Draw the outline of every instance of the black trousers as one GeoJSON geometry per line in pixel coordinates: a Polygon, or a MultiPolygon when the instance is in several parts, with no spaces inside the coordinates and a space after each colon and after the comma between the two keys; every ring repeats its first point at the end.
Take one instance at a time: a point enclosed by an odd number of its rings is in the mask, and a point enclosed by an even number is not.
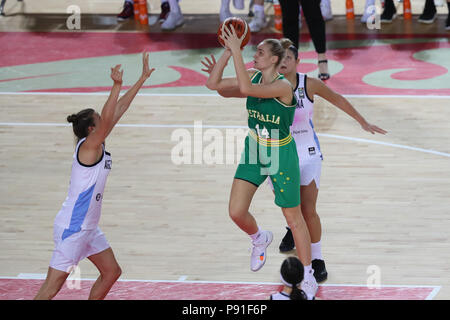
{"type": "Polygon", "coordinates": [[[326,51],[325,23],[320,8],[320,0],[279,0],[282,9],[283,29],[283,35],[292,41],[294,45],[298,48],[299,42],[299,4],[301,3],[302,8],[310,33],[315,49],[317,53],[325,53],[326,51]]]}

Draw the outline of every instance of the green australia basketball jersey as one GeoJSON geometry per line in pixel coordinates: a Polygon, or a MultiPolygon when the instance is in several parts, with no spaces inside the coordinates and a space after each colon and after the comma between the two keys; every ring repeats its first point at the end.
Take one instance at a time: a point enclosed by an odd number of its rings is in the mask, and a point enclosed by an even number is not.
{"type": "MultiPolygon", "coordinates": [[[[290,134],[290,127],[293,121],[297,102],[294,94],[291,105],[287,105],[275,98],[259,98],[248,96],[246,106],[248,113],[248,125],[250,129],[249,135],[260,143],[265,146],[282,146],[288,144],[292,138],[290,134]]],[[[253,84],[257,84],[261,83],[262,77],[262,73],[258,71],[252,76],[251,81],[253,84]]],[[[274,81],[284,78],[283,75],[279,75],[274,81]]]]}

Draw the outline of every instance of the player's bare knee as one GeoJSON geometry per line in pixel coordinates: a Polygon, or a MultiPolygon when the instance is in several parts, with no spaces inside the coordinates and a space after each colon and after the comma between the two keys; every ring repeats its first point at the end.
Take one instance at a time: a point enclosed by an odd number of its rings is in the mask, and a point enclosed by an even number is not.
{"type": "Polygon", "coordinates": [[[115,268],[110,271],[110,278],[114,280],[114,281],[118,279],[121,275],[122,274],[122,270],[118,264],[115,268]]]}
{"type": "Polygon", "coordinates": [[[248,212],[246,211],[241,209],[230,205],[229,208],[229,214],[230,218],[234,221],[238,221],[242,219],[242,217],[248,212]]]}
{"type": "Polygon", "coordinates": [[[291,230],[294,230],[300,228],[301,226],[302,225],[300,220],[298,219],[289,219],[291,220],[286,220],[288,225],[291,230]]]}
{"type": "Polygon", "coordinates": [[[121,276],[122,272],[122,271],[119,265],[115,266],[115,267],[104,270],[101,273],[102,278],[108,281],[112,281],[113,282],[115,281],[121,276]]]}
{"type": "Polygon", "coordinates": [[[302,214],[305,220],[308,220],[315,219],[319,218],[317,214],[316,210],[314,206],[302,205],[302,214]]]}
{"type": "Polygon", "coordinates": [[[290,229],[295,229],[301,226],[302,222],[299,215],[295,212],[291,212],[285,211],[284,214],[286,221],[290,229]]]}
{"type": "Polygon", "coordinates": [[[115,271],[115,278],[117,279],[121,276],[122,272],[122,270],[120,266],[117,266],[116,270],[115,271]]]}

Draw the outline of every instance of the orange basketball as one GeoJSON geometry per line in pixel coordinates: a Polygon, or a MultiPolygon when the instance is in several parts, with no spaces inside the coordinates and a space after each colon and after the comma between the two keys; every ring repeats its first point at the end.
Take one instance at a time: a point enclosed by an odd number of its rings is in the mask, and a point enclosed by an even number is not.
{"type": "Polygon", "coordinates": [[[236,17],[230,17],[220,24],[217,34],[219,43],[224,47],[225,47],[224,43],[220,36],[221,36],[224,31],[225,26],[226,26],[230,29],[231,29],[230,25],[234,25],[233,26],[238,37],[241,38],[244,34],[244,38],[241,45],[241,49],[249,42],[251,34],[250,30],[246,21],[240,18],[236,17]]]}

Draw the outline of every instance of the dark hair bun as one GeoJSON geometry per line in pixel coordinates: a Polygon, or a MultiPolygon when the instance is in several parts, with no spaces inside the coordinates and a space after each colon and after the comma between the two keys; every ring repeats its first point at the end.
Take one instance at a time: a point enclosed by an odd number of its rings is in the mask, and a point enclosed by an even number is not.
{"type": "Polygon", "coordinates": [[[67,120],[69,123],[73,123],[76,122],[78,117],[77,116],[76,114],[72,114],[71,116],[70,114],[67,118],[67,120]]]}

